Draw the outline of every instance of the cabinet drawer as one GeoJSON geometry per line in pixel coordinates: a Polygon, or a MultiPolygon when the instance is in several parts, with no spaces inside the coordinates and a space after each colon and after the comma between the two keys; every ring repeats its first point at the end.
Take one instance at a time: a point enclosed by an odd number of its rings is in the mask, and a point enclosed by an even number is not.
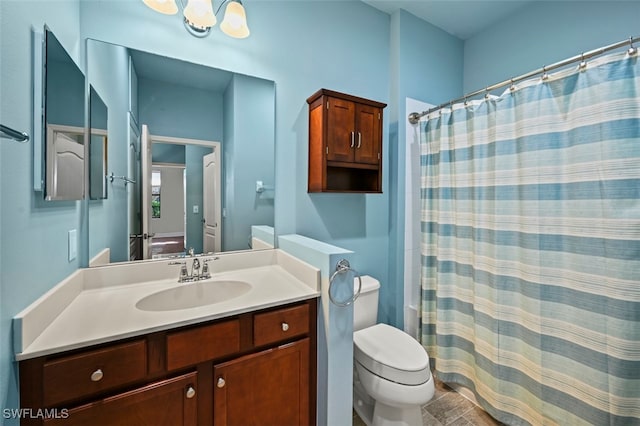
{"type": "Polygon", "coordinates": [[[240,329],[239,322],[237,319],[204,326],[200,326],[186,330],[168,334],[166,343],[167,369],[171,370],[193,365],[203,362],[213,360],[220,357],[233,354],[240,351],[240,329]]]}
{"type": "Polygon", "coordinates": [[[43,379],[44,405],[51,406],[66,401],[86,396],[121,385],[142,379],[147,375],[147,357],[146,344],[144,340],[132,342],[90,351],[53,360],[44,364],[43,371],[43,379]]]}
{"type": "Polygon", "coordinates": [[[118,426],[129,425],[144,426],[168,425],[175,426],[197,424],[197,373],[193,372],[181,376],[156,382],[134,390],[95,401],[79,407],[73,408],[68,411],[68,418],[64,417],[45,419],[44,425],[49,426],[93,425],[108,426],[118,426]]]}
{"type": "Polygon", "coordinates": [[[309,333],[309,306],[305,304],[288,308],[257,314],[254,317],[254,336],[253,341],[255,346],[260,346],[285,340],[309,333]]]}

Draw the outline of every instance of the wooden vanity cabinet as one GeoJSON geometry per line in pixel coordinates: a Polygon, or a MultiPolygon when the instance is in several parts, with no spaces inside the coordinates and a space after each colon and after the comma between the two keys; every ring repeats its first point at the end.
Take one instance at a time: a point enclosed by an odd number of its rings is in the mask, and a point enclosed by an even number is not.
{"type": "Polygon", "coordinates": [[[50,415],[21,419],[21,425],[217,425],[276,424],[284,426],[314,425],[316,413],[316,325],[317,299],[304,301],[199,324],[183,327],[69,352],[19,361],[21,408],[30,408],[33,414],[44,408],[50,415]]]}
{"type": "Polygon", "coordinates": [[[306,425],[309,421],[309,347],[309,339],[305,338],[289,344],[250,355],[214,366],[215,385],[214,394],[214,426],[266,425],[306,425]]]}
{"type": "Polygon", "coordinates": [[[382,189],[382,128],[383,110],[386,104],[326,89],[321,89],[306,100],[309,105],[309,153],[308,192],[363,192],[380,193],[382,189]]]}

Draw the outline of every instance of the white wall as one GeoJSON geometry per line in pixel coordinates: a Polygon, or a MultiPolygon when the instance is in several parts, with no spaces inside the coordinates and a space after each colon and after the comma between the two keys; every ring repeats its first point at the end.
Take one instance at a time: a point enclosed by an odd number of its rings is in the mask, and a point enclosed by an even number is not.
{"type": "Polygon", "coordinates": [[[161,175],[160,206],[161,204],[160,218],[152,218],[151,232],[156,234],[156,237],[184,235],[185,229],[184,167],[153,165],[153,171],[160,171],[161,175]]]}
{"type": "MultiPolygon", "coordinates": [[[[413,125],[406,120],[405,124],[406,128],[405,175],[405,204],[404,265],[404,330],[413,336],[417,336],[417,330],[418,322],[417,309],[420,299],[421,239],[420,211],[421,207],[420,194],[420,124],[413,125]]],[[[413,112],[423,112],[434,105],[406,97],[406,111],[413,112]]]]}

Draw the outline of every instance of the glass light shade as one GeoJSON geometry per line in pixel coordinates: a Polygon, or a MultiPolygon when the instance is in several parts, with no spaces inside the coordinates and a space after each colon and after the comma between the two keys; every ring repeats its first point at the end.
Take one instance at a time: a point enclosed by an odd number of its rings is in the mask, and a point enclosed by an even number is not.
{"type": "Polygon", "coordinates": [[[184,10],[184,16],[191,25],[202,27],[213,27],[216,23],[216,18],[213,11],[211,0],[189,0],[184,10]]]}
{"type": "Polygon", "coordinates": [[[144,4],[155,11],[165,14],[172,15],[176,14],[178,12],[178,8],[176,4],[175,0],[143,0],[144,4]]]}
{"type": "Polygon", "coordinates": [[[223,32],[228,35],[235,38],[245,38],[249,36],[250,32],[247,25],[245,9],[241,3],[233,0],[231,0],[226,7],[223,21],[220,27],[223,32]]]}

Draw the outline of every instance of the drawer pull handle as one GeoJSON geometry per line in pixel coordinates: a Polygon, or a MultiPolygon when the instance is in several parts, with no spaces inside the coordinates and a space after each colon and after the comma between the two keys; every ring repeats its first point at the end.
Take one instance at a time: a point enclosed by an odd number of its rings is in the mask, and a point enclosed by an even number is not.
{"type": "Polygon", "coordinates": [[[93,382],[97,382],[101,380],[102,379],[104,375],[101,369],[98,369],[92,373],[90,377],[93,382]]]}
{"type": "Polygon", "coordinates": [[[195,389],[191,386],[190,385],[186,392],[186,398],[190,399],[194,397],[196,394],[196,393],[195,389]]]}
{"type": "Polygon", "coordinates": [[[286,332],[287,331],[289,330],[289,324],[285,322],[284,321],[281,325],[282,331],[286,332]]]}
{"type": "Polygon", "coordinates": [[[219,388],[223,388],[226,384],[225,380],[221,377],[219,379],[218,377],[217,386],[219,388]]]}

